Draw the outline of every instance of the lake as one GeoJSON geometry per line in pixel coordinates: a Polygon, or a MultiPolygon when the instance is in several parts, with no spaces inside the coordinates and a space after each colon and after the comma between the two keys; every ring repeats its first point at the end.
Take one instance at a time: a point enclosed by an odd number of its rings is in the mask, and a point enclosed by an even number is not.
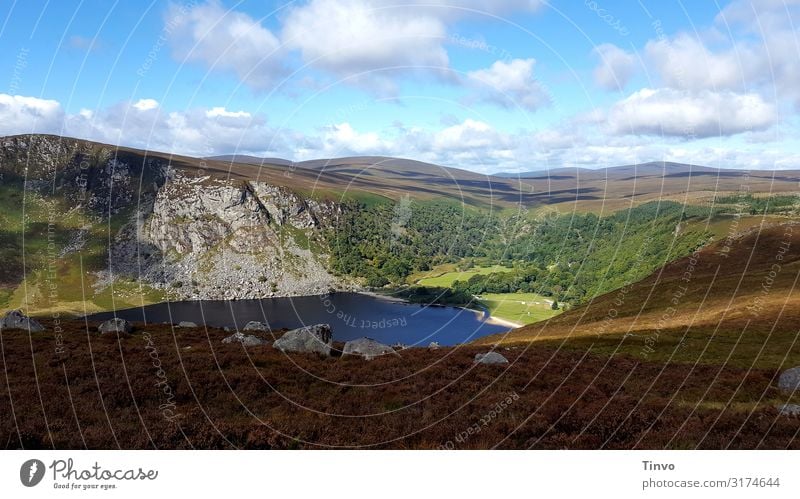
{"type": "Polygon", "coordinates": [[[294,328],[321,323],[330,323],[335,341],[345,341],[366,336],[387,344],[402,343],[412,346],[426,346],[433,340],[444,346],[468,342],[479,337],[506,331],[508,327],[488,322],[483,314],[461,308],[417,305],[359,293],[340,292],[324,295],[284,298],[270,298],[257,300],[168,302],[112,312],[99,313],[88,316],[88,320],[105,320],[116,316],[130,321],[152,323],[176,323],[186,321],[217,327],[242,328],[249,320],[267,323],[271,329],[294,328]]]}

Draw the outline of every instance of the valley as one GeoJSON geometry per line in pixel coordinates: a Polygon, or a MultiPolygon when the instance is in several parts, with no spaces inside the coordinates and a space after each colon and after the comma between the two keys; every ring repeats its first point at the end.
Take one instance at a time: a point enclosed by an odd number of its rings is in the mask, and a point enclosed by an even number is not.
{"type": "Polygon", "coordinates": [[[588,171],[573,169],[510,176],[490,176],[395,158],[367,157],[297,163],[253,158],[189,158],[38,134],[0,139],[0,258],[0,309],[21,309],[43,324],[44,333],[0,330],[8,383],[0,389],[0,401],[14,400],[17,410],[46,413],[47,419],[34,418],[21,427],[8,418],[0,420],[0,436],[12,447],[81,446],[140,448],[279,448],[357,447],[398,448],[794,448],[796,421],[785,416],[800,400],[775,385],[780,375],[800,363],[797,279],[800,273],[798,172],[741,172],[673,164],[653,164],[588,171]],[[329,323],[334,331],[330,357],[279,352],[269,343],[308,323],[329,323]],[[142,334],[174,382],[174,410],[185,418],[178,424],[157,418],[159,399],[141,388],[150,374],[142,334]],[[74,431],[68,404],[41,408],[18,392],[31,377],[34,368],[44,397],[70,388],[81,406],[103,405],[105,412],[81,414],[81,432],[74,431]],[[376,337],[391,352],[368,361],[345,354],[346,343],[362,336],[376,337]],[[507,407],[492,426],[471,440],[453,440],[470,424],[502,401],[507,407]],[[99,321],[118,316],[133,320],[132,330],[111,337],[95,332],[99,321]],[[263,331],[230,343],[250,321],[267,321],[263,331]],[[30,341],[36,351],[35,366],[18,363],[30,341]],[[130,414],[132,404],[144,411],[146,434],[130,414]],[[500,355],[499,367],[478,362],[488,352],[500,355]],[[314,411],[295,411],[288,400],[302,400],[314,411]],[[375,413],[357,428],[343,420],[375,413]],[[106,374],[89,373],[89,354],[106,374]],[[230,413],[229,407],[242,405],[250,417],[230,413]],[[262,397],[263,380],[276,389],[262,397]],[[113,384],[124,375],[131,390],[113,384]],[[110,417],[112,433],[101,428],[110,417]]]}

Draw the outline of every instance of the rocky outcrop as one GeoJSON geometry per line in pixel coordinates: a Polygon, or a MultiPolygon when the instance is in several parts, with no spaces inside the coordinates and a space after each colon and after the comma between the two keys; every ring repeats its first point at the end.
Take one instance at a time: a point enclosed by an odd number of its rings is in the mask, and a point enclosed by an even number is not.
{"type": "Polygon", "coordinates": [[[379,356],[389,354],[396,354],[396,351],[391,347],[381,343],[373,339],[364,337],[346,342],[342,352],[343,355],[360,355],[366,360],[371,360],[379,356]]]}
{"type": "Polygon", "coordinates": [[[329,324],[317,324],[319,325],[308,326],[288,331],[280,338],[273,343],[273,347],[284,352],[311,353],[317,353],[324,356],[330,356],[332,344],[332,332],[329,324]]]}
{"type": "Polygon", "coordinates": [[[21,310],[13,310],[6,313],[2,320],[0,322],[0,330],[23,330],[31,332],[39,332],[44,331],[45,328],[35,320],[23,314],[21,310]]]}
{"type": "Polygon", "coordinates": [[[85,226],[76,231],[62,250],[63,255],[82,249],[92,231],[122,226],[109,236],[108,254],[98,255],[97,262],[111,262],[107,268],[92,269],[94,293],[103,293],[117,281],[136,282],[169,299],[254,299],[270,297],[310,295],[357,288],[329,271],[323,230],[333,224],[342,207],[335,202],[310,198],[263,178],[254,181],[218,173],[185,159],[55,136],[25,135],[0,138],[0,176],[2,180],[38,193],[44,202],[54,198],[62,199],[84,219],[85,226]],[[110,225],[108,215],[116,217],[110,225]]]}
{"type": "Polygon", "coordinates": [[[486,364],[507,364],[509,361],[502,355],[496,352],[490,352],[482,354],[480,353],[475,355],[474,361],[475,363],[486,364]]]}
{"type": "Polygon", "coordinates": [[[240,343],[244,346],[249,346],[268,345],[269,341],[258,337],[253,335],[246,335],[240,332],[234,334],[223,339],[221,343],[229,344],[236,343],[240,343]]]}
{"type": "Polygon", "coordinates": [[[244,326],[243,331],[250,331],[269,332],[270,330],[269,326],[264,323],[256,321],[250,321],[244,326]]]}
{"type": "Polygon", "coordinates": [[[277,296],[294,296],[326,293],[331,289],[347,289],[347,284],[327,271],[327,255],[313,253],[306,243],[304,248],[295,238],[302,231],[304,241],[321,241],[320,219],[335,211],[329,204],[305,200],[284,188],[271,188],[266,184],[206,177],[191,177],[179,171],[170,173],[168,180],[158,192],[150,208],[146,208],[118,236],[112,251],[115,267],[111,275],[127,275],[168,292],[174,299],[254,299],[277,296]]]}
{"type": "Polygon", "coordinates": [[[251,182],[251,187],[272,219],[279,225],[287,224],[300,229],[310,229],[318,226],[319,222],[306,201],[294,193],[284,187],[271,185],[264,182],[251,182]]]}
{"type": "Polygon", "coordinates": [[[428,347],[429,350],[437,350],[440,348],[440,344],[438,342],[434,341],[429,344],[428,347]]]}
{"type": "Polygon", "coordinates": [[[800,367],[793,367],[795,368],[788,369],[781,374],[778,381],[778,388],[785,393],[800,393],[800,367]]]}
{"type": "Polygon", "coordinates": [[[195,328],[199,326],[194,322],[188,321],[180,321],[178,325],[179,328],[195,328]]]}
{"type": "Polygon", "coordinates": [[[112,333],[131,333],[133,329],[132,324],[128,321],[124,319],[120,318],[114,318],[101,323],[98,327],[98,331],[103,334],[112,333]]]}

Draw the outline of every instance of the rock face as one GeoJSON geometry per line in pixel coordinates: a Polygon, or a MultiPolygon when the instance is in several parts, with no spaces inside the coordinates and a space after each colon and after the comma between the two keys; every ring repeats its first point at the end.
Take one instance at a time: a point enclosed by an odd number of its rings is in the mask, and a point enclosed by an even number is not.
{"type": "Polygon", "coordinates": [[[490,352],[483,354],[476,354],[474,361],[481,364],[507,364],[508,360],[502,355],[496,352],[490,352]]]}
{"type": "Polygon", "coordinates": [[[167,291],[174,299],[255,299],[276,296],[294,296],[326,293],[329,289],[347,289],[346,284],[327,270],[328,255],[312,253],[308,241],[322,241],[323,220],[332,220],[339,209],[338,205],[303,199],[287,189],[259,182],[191,176],[181,171],[170,171],[165,183],[156,193],[151,205],[144,208],[137,218],[120,232],[112,248],[114,267],[109,274],[141,279],[153,287],[167,291]],[[302,234],[302,245],[295,240],[295,234],[302,234]]]}
{"type": "Polygon", "coordinates": [[[195,328],[199,326],[195,323],[190,321],[181,321],[178,325],[178,327],[183,328],[195,328]]]}
{"type": "Polygon", "coordinates": [[[270,342],[252,335],[246,335],[240,332],[234,334],[223,339],[222,342],[227,344],[236,343],[240,343],[245,346],[249,346],[266,345],[270,342]]]}
{"type": "Polygon", "coordinates": [[[332,332],[329,324],[318,324],[288,331],[280,338],[273,343],[273,347],[284,352],[291,352],[308,353],[312,352],[320,354],[326,357],[330,355],[332,344],[332,332]]]}
{"type": "Polygon", "coordinates": [[[779,407],[780,414],[787,416],[800,416],[800,405],[796,404],[784,404],[779,407]]]}
{"type": "Polygon", "coordinates": [[[396,351],[391,347],[381,343],[373,339],[364,337],[362,338],[346,342],[343,351],[343,355],[361,355],[367,360],[371,360],[378,356],[388,354],[396,354],[396,351]]]}
{"type": "MultiPolygon", "coordinates": [[[[334,276],[329,270],[325,231],[334,224],[344,208],[339,202],[309,197],[272,181],[250,180],[222,174],[202,163],[176,161],[168,155],[123,149],[97,143],[47,135],[0,137],[0,182],[14,182],[48,202],[52,199],[66,201],[84,224],[61,250],[62,255],[80,250],[95,227],[106,227],[108,215],[119,215],[121,229],[111,235],[106,254],[96,254],[107,266],[93,270],[93,294],[101,294],[116,282],[136,282],[163,299],[187,300],[192,299],[225,300],[310,295],[359,288],[346,278],[334,276]]],[[[23,276],[14,274],[14,282],[21,281],[23,276]]]]}
{"type": "Polygon", "coordinates": [[[124,319],[118,318],[114,318],[101,323],[98,327],[98,331],[103,334],[112,333],[130,333],[133,329],[132,324],[128,321],[124,319]]]}
{"type": "Polygon", "coordinates": [[[780,376],[778,382],[778,386],[781,391],[789,393],[795,392],[800,393],[800,367],[794,367],[783,372],[780,376]]]}
{"type": "Polygon", "coordinates": [[[244,326],[243,331],[250,331],[269,332],[270,330],[267,324],[261,322],[255,321],[250,321],[244,326]]]}
{"type": "Polygon", "coordinates": [[[8,312],[7,312],[0,323],[0,330],[5,330],[16,329],[25,330],[31,332],[39,332],[44,330],[44,327],[35,320],[30,318],[23,314],[21,310],[13,310],[8,312]]]}

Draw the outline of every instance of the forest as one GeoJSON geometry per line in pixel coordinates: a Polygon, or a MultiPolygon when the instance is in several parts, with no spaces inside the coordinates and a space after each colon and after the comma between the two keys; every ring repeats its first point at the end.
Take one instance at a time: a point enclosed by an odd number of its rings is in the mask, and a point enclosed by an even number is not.
{"type": "Polygon", "coordinates": [[[560,214],[554,211],[538,213],[481,211],[449,203],[412,201],[405,206],[391,202],[368,205],[350,201],[344,207],[342,214],[326,234],[332,254],[332,267],[338,273],[362,278],[373,288],[405,286],[410,275],[444,263],[457,263],[461,266],[502,264],[511,271],[471,276],[468,281],[457,281],[448,293],[419,289],[406,293],[410,299],[422,296],[441,296],[439,303],[463,302],[473,295],[483,293],[534,292],[573,304],[639,279],[666,263],[691,252],[708,241],[709,235],[705,230],[687,230],[690,221],[702,221],[712,215],[711,208],[688,206],[669,201],[647,203],[603,217],[590,213],[560,214]]]}

